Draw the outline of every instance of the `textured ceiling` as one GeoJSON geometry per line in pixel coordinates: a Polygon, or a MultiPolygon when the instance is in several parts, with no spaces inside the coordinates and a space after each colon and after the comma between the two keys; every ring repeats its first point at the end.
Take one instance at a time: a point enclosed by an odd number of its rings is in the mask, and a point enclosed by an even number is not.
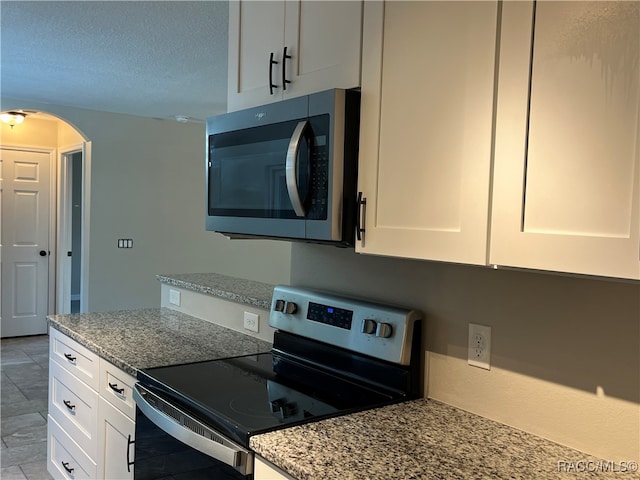
{"type": "Polygon", "coordinates": [[[171,118],[182,115],[201,120],[226,110],[227,69],[228,5],[227,1],[14,1],[0,0],[0,93],[4,97],[158,118],[171,118]]]}

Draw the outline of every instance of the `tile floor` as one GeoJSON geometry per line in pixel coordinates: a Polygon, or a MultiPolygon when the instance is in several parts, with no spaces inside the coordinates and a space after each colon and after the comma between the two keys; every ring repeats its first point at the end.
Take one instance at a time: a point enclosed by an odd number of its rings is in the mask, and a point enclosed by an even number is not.
{"type": "Polygon", "coordinates": [[[5,480],[43,480],[52,478],[46,470],[47,436],[46,420],[47,416],[48,360],[48,335],[2,339],[0,347],[0,374],[1,378],[0,389],[1,396],[0,413],[0,479],[5,480]]]}

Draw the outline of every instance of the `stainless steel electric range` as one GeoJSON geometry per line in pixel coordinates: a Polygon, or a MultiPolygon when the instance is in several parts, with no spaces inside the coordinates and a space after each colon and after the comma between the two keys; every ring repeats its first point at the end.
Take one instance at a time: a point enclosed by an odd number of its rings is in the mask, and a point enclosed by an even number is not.
{"type": "Polygon", "coordinates": [[[249,448],[249,438],[254,435],[335,416],[416,398],[420,392],[420,313],[412,310],[303,289],[279,286],[274,289],[269,324],[276,329],[272,351],[259,354],[141,370],[133,393],[137,404],[134,474],[136,480],[159,479],[244,479],[253,477],[253,454],[249,448]]]}

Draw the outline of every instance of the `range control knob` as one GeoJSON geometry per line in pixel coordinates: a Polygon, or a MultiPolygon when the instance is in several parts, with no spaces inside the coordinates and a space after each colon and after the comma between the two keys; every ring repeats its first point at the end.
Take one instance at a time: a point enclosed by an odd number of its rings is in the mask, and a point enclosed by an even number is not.
{"type": "Polygon", "coordinates": [[[376,337],[387,338],[391,337],[392,333],[392,328],[391,324],[385,323],[378,323],[377,326],[376,333],[376,337]]]}
{"type": "Polygon", "coordinates": [[[292,314],[296,313],[297,309],[297,304],[293,302],[288,302],[290,301],[286,302],[284,312],[287,314],[292,314]]]}
{"type": "Polygon", "coordinates": [[[285,301],[283,300],[276,300],[274,307],[274,310],[278,312],[283,312],[284,310],[285,305],[285,301]]]}
{"type": "Polygon", "coordinates": [[[374,334],[376,331],[377,324],[376,324],[375,320],[369,319],[363,319],[362,322],[360,332],[366,334],[374,334]]]}

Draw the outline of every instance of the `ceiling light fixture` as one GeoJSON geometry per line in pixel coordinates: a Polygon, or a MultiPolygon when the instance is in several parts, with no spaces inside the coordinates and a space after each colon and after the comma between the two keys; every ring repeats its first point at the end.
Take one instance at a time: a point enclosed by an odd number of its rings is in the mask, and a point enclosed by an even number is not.
{"type": "Polygon", "coordinates": [[[23,122],[26,116],[26,113],[19,111],[11,111],[0,114],[0,120],[4,123],[10,124],[12,130],[14,126],[23,122]]]}

